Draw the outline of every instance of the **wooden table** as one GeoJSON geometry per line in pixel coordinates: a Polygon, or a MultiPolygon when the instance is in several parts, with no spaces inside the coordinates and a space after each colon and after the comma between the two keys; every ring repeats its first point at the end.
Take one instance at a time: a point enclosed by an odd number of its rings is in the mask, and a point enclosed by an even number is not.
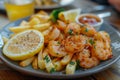
{"type": "MultiPolygon", "coordinates": [[[[117,61],[117,62],[113,64],[110,68],[104,71],[88,76],[82,78],[78,78],[78,80],[120,80],[120,60],[117,61]]],[[[0,59],[0,80],[36,80],[41,79],[36,77],[30,76],[28,76],[20,73],[6,66],[5,63],[3,63],[0,59]]],[[[90,6],[92,7],[97,6],[99,5],[95,3],[87,0],[75,0],[75,2],[71,5],[67,7],[65,7],[66,9],[79,8],[85,8],[90,6]]],[[[108,9],[104,11],[109,11],[113,14],[108,18],[103,18],[108,21],[112,24],[116,26],[116,27],[120,32],[120,18],[117,13],[113,10],[112,9],[108,9]]],[[[1,10],[0,13],[0,28],[1,28],[8,23],[9,23],[9,21],[5,14],[3,14],[4,12],[1,13],[1,10]]],[[[48,79],[43,79],[46,80],[48,79]]]]}

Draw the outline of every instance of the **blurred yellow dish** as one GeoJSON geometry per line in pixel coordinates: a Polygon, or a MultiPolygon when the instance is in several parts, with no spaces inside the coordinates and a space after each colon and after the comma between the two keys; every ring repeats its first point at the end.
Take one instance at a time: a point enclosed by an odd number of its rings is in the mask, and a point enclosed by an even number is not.
{"type": "Polygon", "coordinates": [[[23,60],[31,57],[38,53],[42,48],[44,44],[44,38],[40,31],[35,30],[31,29],[33,30],[27,30],[15,35],[14,37],[13,37],[4,45],[3,50],[4,55],[13,60],[19,61],[17,60],[23,60]]]}

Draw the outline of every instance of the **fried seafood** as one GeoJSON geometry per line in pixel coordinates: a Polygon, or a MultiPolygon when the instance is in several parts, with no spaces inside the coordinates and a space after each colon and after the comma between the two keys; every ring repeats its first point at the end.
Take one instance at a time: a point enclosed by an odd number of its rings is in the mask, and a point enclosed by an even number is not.
{"type": "Polygon", "coordinates": [[[93,47],[92,51],[96,57],[100,60],[106,60],[112,58],[112,52],[110,44],[110,39],[109,34],[103,31],[98,32],[96,35],[95,33],[95,37],[93,38],[95,38],[93,46],[94,48],[93,47]]]}

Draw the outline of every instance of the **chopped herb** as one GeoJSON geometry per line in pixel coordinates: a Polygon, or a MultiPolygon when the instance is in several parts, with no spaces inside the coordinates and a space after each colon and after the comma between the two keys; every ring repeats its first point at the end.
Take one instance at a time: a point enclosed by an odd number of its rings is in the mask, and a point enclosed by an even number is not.
{"type": "Polygon", "coordinates": [[[75,61],[77,62],[75,63],[80,64],[80,61],[78,60],[75,61]]]}
{"type": "Polygon", "coordinates": [[[59,40],[57,43],[58,44],[60,44],[59,40]]]}
{"type": "Polygon", "coordinates": [[[46,62],[47,64],[50,60],[48,56],[47,54],[44,58],[44,59],[46,62]]]}
{"type": "Polygon", "coordinates": [[[67,32],[71,35],[73,34],[73,30],[71,29],[67,32]]]}
{"type": "Polygon", "coordinates": [[[77,69],[79,69],[80,68],[79,63],[80,65],[80,61],[78,60],[76,60],[77,65],[76,68],[77,69]]]}
{"type": "Polygon", "coordinates": [[[55,71],[55,69],[53,68],[51,68],[50,73],[56,72],[55,71]]]}
{"type": "Polygon", "coordinates": [[[57,55],[59,54],[57,53],[56,53],[57,55]]]}
{"type": "Polygon", "coordinates": [[[86,27],[85,32],[88,32],[88,28],[87,29],[86,27]]]}
{"type": "Polygon", "coordinates": [[[65,9],[61,8],[59,9],[53,10],[50,15],[51,20],[54,22],[56,22],[58,18],[58,14],[61,12],[65,11],[65,9]]]}
{"type": "Polygon", "coordinates": [[[91,39],[90,38],[89,42],[92,46],[95,42],[91,39]]]}
{"type": "Polygon", "coordinates": [[[55,65],[55,69],[57,66],[59,65],[55,65]]]}
{"type": "Polygon", "coordinates": [[[109,35],[106,35],[106,37],[109,37],[109,35]]]}
{"type": "Polygon", "coordinates": [[[73,65],[76,63],[72,61],[71,60],[70,64],[73,65]]]}

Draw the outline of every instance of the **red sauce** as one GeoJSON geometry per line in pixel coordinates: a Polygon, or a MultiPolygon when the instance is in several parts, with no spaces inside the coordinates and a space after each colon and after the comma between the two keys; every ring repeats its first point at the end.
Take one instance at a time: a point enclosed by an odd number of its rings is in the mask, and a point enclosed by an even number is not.
{"type": "Polygon", "coordinates": [[[79,21],[80,23],[84,24],[89,23],[87,24],[93,25],[98,24],[96,23],[100,22],[100,19],[94,16],[87,16],[89,15],[81,17],[80,16],[79,21]]]}

